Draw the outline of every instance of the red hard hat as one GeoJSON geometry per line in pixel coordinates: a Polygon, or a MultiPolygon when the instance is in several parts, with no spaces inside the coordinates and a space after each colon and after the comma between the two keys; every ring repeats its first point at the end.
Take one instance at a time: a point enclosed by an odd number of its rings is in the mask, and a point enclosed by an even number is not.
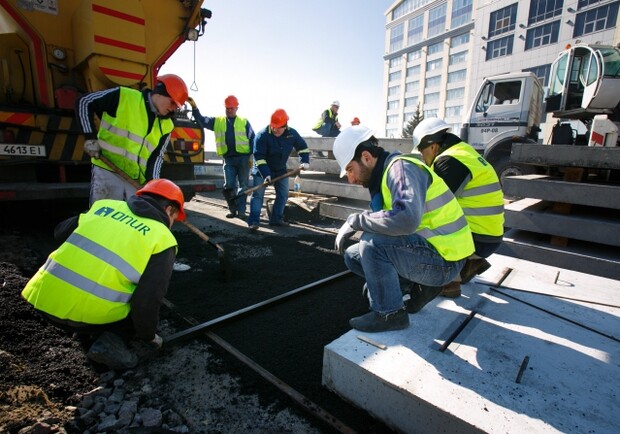
{"type": "Polygon", "coordinates": [[[273,128],[278,128],[282,127],[286,125],[289,119],[288,115],[284,109],[278,109],[276,110],[275,110],[271,117],[271,121],[270,126],[273,130],[273,128]]]}
{"type": "Polygon", "coordinates": [[[184,204],[184,198],[183,193],[179,187],[173,182],[167,179],[159,178],[161,179],[154,179],[148,182],[140,189],[136,193],[136,195],[140,196],[145,193],[148,193],[160,196],[176,203],[179,209],[179,212],[177,218],[178,221],[184,221],[186,217],[183,206],[184,204]]]}
{"type": "Polygon", "coordinates": [[[164,86],[168,95],[175,103],[179,108],[182,108],[188,97],[188,89],[185,83],[179,76],[172,74],[166,74],[158,77],[156,81],[163,83],[164,86]]]}
{"type": "Polygon", "coordinates": [[[360,119],[358,117],[354,117],[352,121],[351,122],[352,125],[359,125],[360,123],[360,119]]]}
{"type": "Polygon", "coordinates": [[[239,106],[239,103],[237,98],[233,95],[229,95],[225,100],[225,107],[228,108],[235,108],[239,106]]]}

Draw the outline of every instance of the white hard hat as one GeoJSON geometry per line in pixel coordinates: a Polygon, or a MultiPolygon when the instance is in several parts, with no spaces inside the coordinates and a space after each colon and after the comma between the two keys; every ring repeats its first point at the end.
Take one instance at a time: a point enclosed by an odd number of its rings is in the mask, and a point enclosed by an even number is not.
{"type": "Polygon", "coordinates": [[[421,121],[415,128],[412,135],[413,139],[413,148],[414,152],[420,145],[422,140],[425,136],[430,136],[443,130],[447,131],[451,128],[443,119],[439,118],[428,118],[421,121]]]}
{"type": "Polygon", "coordinates": [[[341,169],[340,177],[344,177],[346,173],[346,167],[354,157],[357,146],[361,143],[367,140],[374,135],[374,131],[365,126],[357,125],[343,129],[334,141],[333,149],[333,153],[341,169]]]}
{"type": "Polygon", "coordinates": [[[339,108],[340,104],[338,100],[334,100],[331,104],[332,105],[338,106],[339,108]]]}

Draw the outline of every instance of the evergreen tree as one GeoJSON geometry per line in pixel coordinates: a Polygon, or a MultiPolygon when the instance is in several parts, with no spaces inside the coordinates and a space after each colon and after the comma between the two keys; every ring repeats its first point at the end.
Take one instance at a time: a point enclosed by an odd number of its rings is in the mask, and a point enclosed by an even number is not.
{"type": "Polygon", "coordinates": [[[415,128],[424,118],[423,114],[421,113],[419,104],[418,103],[416,110],[406,126],[402,131],[402,138],[411,138],[413,134],[415,128]]]}

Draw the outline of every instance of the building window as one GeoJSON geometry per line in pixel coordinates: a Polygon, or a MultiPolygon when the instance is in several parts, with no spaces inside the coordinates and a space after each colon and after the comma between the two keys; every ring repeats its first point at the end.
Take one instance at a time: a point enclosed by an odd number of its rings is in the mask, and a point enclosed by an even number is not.
{"type": "Polygon", "coordinates": [[[455,65],[457,64],[466,62],[467,58],[467,51],[463,51],[463,52],[456,53],[449,56],[449,65],[455,65]]]}
{"type": "Polygon", "coordinates": [[[392,124],[397,123],[398,117],[398,115],[390,115],[386,117],[386,123],[388,124],[392,124]]]}
{"type": "Polygon", "coordinates": [[[522,70],[525,72],[531,72],[535,74],[540,80],[544,87],[547,87],[549,82],[549,77],[551,64],[548,64],[530,68],[522,70]]]}
{"type": "Polygon", "coordinates": [[[426,69],[427,73],[431,71],[440,69],[442,65],[442,60],[441,58],[439,59],[433,60],[426,63],[426,69]]]}
{"type": "Polygon", "coordinates": [[[434,118],[438,117],[438,109],[433,109],[429,110],[423,110],[424,118],[434,118]]]}
{"type": "Polygon", "coordinates": [[[387,110],[399,109],[399,100],[395,100],[393,101],[389,101],[387,104],[387,110]]]}
{"type": "Polygon", "coordinates": [[[452,37],[450,44],[451,48],[453,48],[469,43],[470,39],[470,33],[468,32],[463,34],[452,37]]]}
{"type": "Polygon", "coordinates": [[[451,89],[447,90],[446,95],[446,100],[448,101],[452,100],[461,99],[464,97],[464,88],[454,88],[456,89],[451,89]]]}
{"type": "Polygon", "coordinates": [[[445,2],[444,4],[429,10],[428,34],[428,38],[432,37],[441,33],[445,32],[446,27],[445,23],[446,19],[446,11],[447,7],[445,2]]]}
{"type": "Polygon", "coordinates": [[[452,107],[446,107],[445,112],[445,116],[448,117],[457,117],[461,116],[462,112],[462,107],[464,106],[456,106],[452,107]]]}
{"type": "Polygon", "coordinates": [[[531,0],[528,21],[528,25],[530,25],[556,16],[561,15],[562,11],[563,4],[563,0],[531,0]]]}
{"type": "Polygon", "coordinates": [[[409,20],[408,25],[408,32],[407,41],[408,45],[412,45],[419,42],[423,40],[423,34],[424,16],[425,15],[421,14],[409,20]]]}
{"type": "Polygon", "coordinates": [[[389,67],[390,69],[393,68],[400,66],[402,63],[402,57],[400,56],[389,60],[389,67]]]}
{"type": "Polygon", "coordinates": [[[405,88],[405,93],[415,92],[418,91],[419,87],[419,80],[418,82],[417,80],[412,82],[406,83],[405,88]]]}
{"type": "Polygon", "coordinates": [[[392,12],[392,20],[396,20],[396,19],[409,13],[431,2],[433,0],[405,0],[396,7],[392,12]]]}
{"type": "Polygon", "coordinates": [[[588,6],[600,3],[606,0],[579,0],[578,3],[578,10],[580,10],[588,6]]]}
{"type": "Polygon", "coordinates": [[[386,129],[386,137],[391,138],[393,138],[397,136],[398,130],[396,129],[386,129]]]}
{"type": "Polygon", "coordinates": [[[515,29],[516,16],[518,3],[514,4],[491,13],[490,17],[488,38],[490,38],[513,30],[515,29]]]}
{"type": "Polygon", "coordinates": [[[400,85],[396,85],[398,86],[394,86],[388,87],[388,96],[390,96],[399,95],[400,91],[400,85]]]}
{"type": "Polygon", "coordinates": [[[400,80],[402,75],[401,71],[395,71],[397,72],[390,73],[389,76],[389,82],[398,81],[400,80]]]}
{"type": "Polygon", "coordinates": [[[486,52],[486,61],[493,59],[504,56],[511,55],[513,47],[514,35],[510,35],[493,41],[489,41],[487,45],[486,52]]]}
{"type": "Polygon", "coordinates": [[[618,9],[620,2],[614,2],[616,3],[606,5],[577,14],[573,34],[573,38],[603,30],[615,27],[618,14],[618,9]]]}
{"type": "Polygon", "coordinates": [[[426,78],[425,83],[425,88],[434,87],[436,87],[440,85],[441,83],[441,75],[437,76],[426,78]]]}
{"type": "Polygon", "coordinates": [[[409,97],[404,99],[404,106],[407,107],[416,106],[418,103],[418,97],[409,97]]]}
{"type": "Polygon", "coordinates": [[[527,50],[541,46],[556,43],[558,39],[560,20],[540,26],[534,28],[528,29],[526,37],[525,50],[527,50]]]}
{"type": "Polygon", "coordinates": [[[414,77],[420,75],[420,70],[421,66],[420,65],[417,65],[407,68],[406,72],[406,76],[407,78],[414,77]]]}
{"type": "Polygon", "coordinates": [[[427,54],[430,55],[431,55],[442,52],[443,50],[443,45],[444,47],[443,40],[442,42],[436,43],[428,46],[427,50],[427,54]]]}
{"type": "Polygon", "coordinates": [[[403,47],[403,34],[404,24],[402,23],[391,29],[390,36],[390,52],[397,51],[403,47]]]}
{"type": "Polygon", "coordinates": [[[422,55],[422,51],[421,50],[417,50],[412,52],[407,53],[407,62],[410,62],[417,59],[420,59],[422,55]]]}
{"type": "Polygon", "coordinates": [[[472,0],[453,0],[452,6],[451,21],[451,28],[453,29],[462,25],[467,24],[471,20],[472,6],[472,0]]]}
{"type": "Polygon", "coordinates": [[[463,69],[464,70],[460,70],[448,73],[448,83],[454,83],[458,82],[465,81],[467,73],[467,70],[463,69]]]}
{"type": "Polygon", "coordinates": [[[424,100],[425,104],[439,101],[440,94],[438,93],[440,92],[432,92],[430,93],[426,93],[424,96],[424,100]]]}

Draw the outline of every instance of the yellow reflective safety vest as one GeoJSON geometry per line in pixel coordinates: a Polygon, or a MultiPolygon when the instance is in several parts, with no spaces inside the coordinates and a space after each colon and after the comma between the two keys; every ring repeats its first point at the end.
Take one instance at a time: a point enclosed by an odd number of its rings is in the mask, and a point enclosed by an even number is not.
{"type": "Polygon", "coordinates": [[[440,154],[453,157],[466,166],[472,174],[472,179],[457,196],[457,200],[462,208],[472,233],[497,237],[502,237],[504,232],[504,201],[500,183],[494,168],[472,147],[463,141],[450,147],[440,154]]]}
{"type": "MultiPolygon", "coordinates": [[[[174,128],[173,120],[169,119],[156,118],[150,131],[148,131],[148,116],[146,112],[144,98],[142,92],[121,86],[119,102],[116,112],[116,117],[112,117],[107,113],[103,113],[98,134],[98,139],[104,155],[114,164],[133,179],[137,180],[141,185],[146,182],[147,161],[158,145],[161,138],[170,133],[174,128]]],[[[91,163],[108,170],[113,170],[98,159],[92,158],[91,163]]]]}
{"type": "Polygon", "coordinates": [[[431,244],[446,261],[458,261],[471,255],[475,250],[471,232],[463,213],[456,199],[443,180],[421,161],[414,156],[403,154],[393,158],[383,173],[382,184],[383,210],[392,210],[392,197],[387,182],[387,175],[390,168],[397,160],[404,160],[416,165],[430,174],[432,178],[432,182],[426,193],[424,212],[420,223],[415,233],[421,236],[431,244]]]}
{"type": "MultiPolygon", "coordinates": [[[[318,121],[316,125],[313,127],[313,131],[316,131],[321,128],[321,127],[324,123],[324,120],[322,116],[321,116],[318,121]]],[[[328,110],[327,108],[328,116],[328,117],[334,120],[334,123],[338,121],[338,114],[334,115],[330,107],[328,110]]]]}
{"type": "MultiPolygon", "coordinates": [[[[236,117],[234,121],[235,151],[240,154],[249,154],[251,150],[249,141],[246,132],[247,119],[236,117]]],[[[219,156],[225,155],[228,151],[228,147],[225,140],[227,125],[227,117],[216,117],[214,123],[214,130],[216,146],[216,154],[219,156]]]]}
{"type": "Polygon", "coordinates": [[[123,319],[129,315],[132,295],[152,255],[178,245],[168,227],[161,222],[133,214],[125,202],[105,199],[95,202],[87,213],[80,215],[78,227],[58,249],[50,254],[46,262],[27,284],[22,292],[22,296],[37,309],[57,318],[90,324],[109,324],[123,319]]]}

